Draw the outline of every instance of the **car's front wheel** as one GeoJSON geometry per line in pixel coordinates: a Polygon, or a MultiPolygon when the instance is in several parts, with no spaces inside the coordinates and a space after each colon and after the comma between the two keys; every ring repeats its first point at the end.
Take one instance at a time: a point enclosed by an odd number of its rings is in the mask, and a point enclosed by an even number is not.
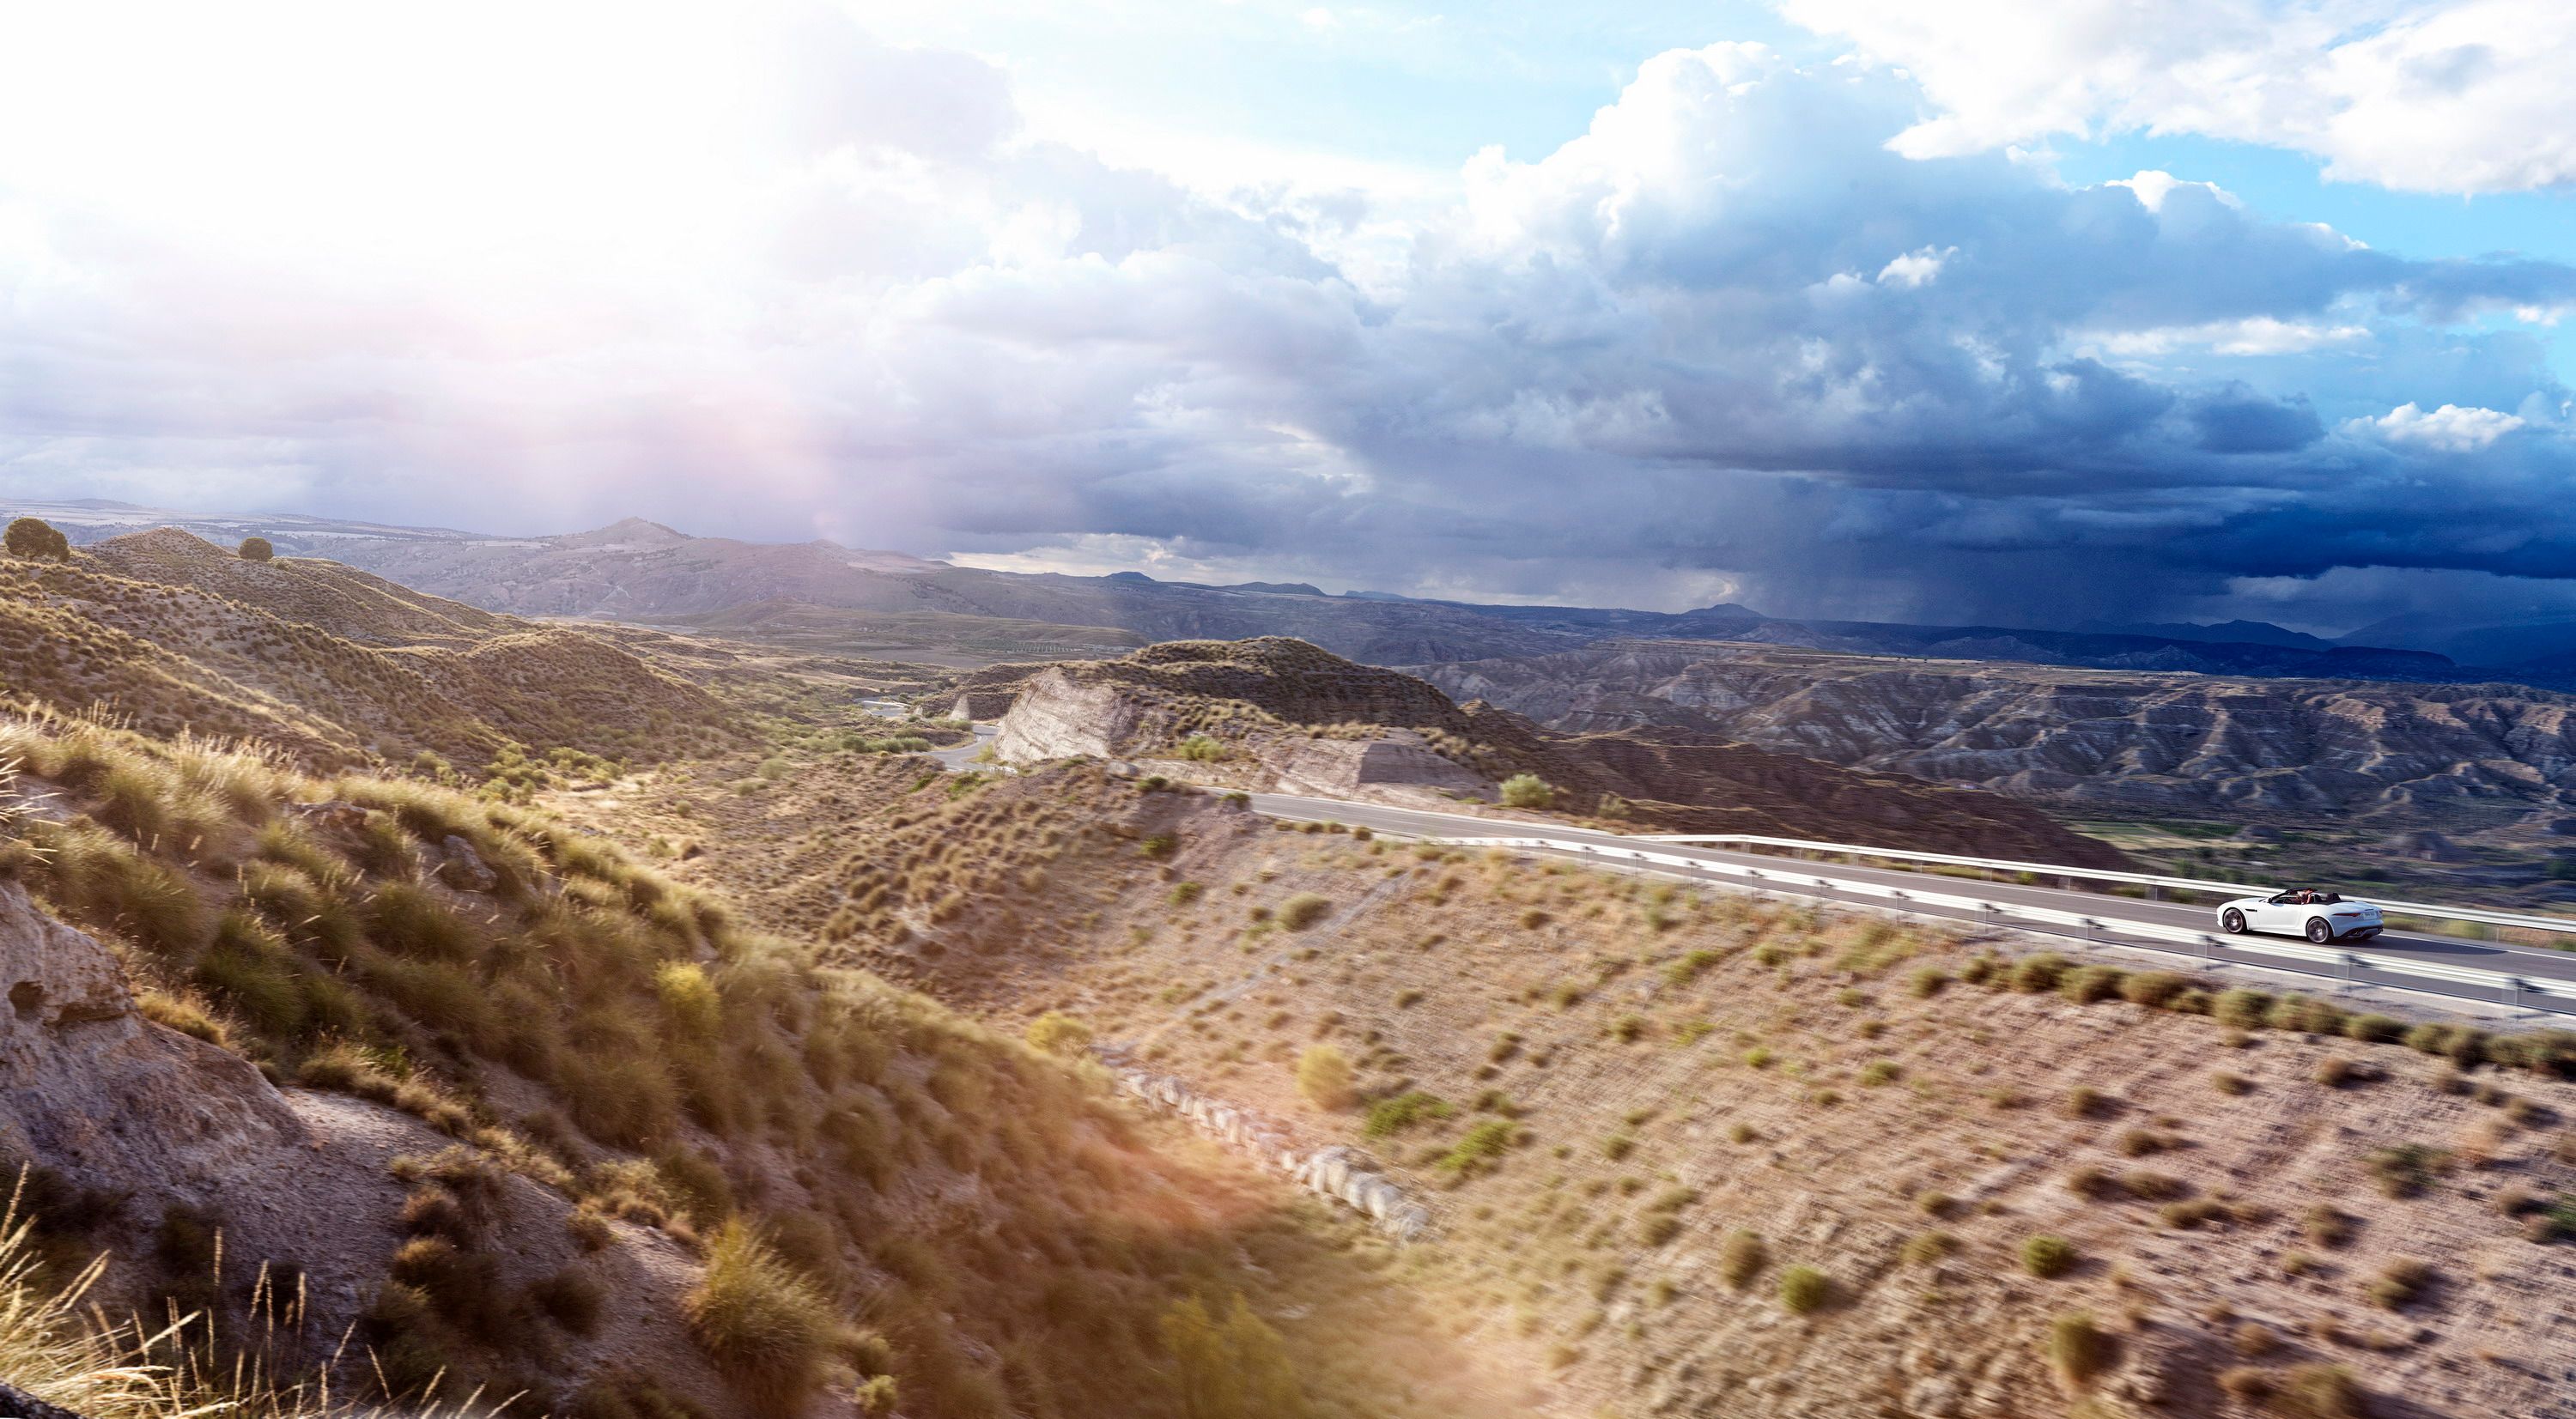
{"type": "Polygon", "coordinates": [[[2323,918],[2309,920],[2305,933],[2308,940],[2315,944],[2327,944],[2335,939],[2335,933],[2331,927],[2323,918]]]}
{"type": "Polygon", "coordinates": [[[2246,922],[2242,912],[2231,909],[2222,914],[2222,926],[2229,934],[2243,934],[2246,930],[2246,922]]]}

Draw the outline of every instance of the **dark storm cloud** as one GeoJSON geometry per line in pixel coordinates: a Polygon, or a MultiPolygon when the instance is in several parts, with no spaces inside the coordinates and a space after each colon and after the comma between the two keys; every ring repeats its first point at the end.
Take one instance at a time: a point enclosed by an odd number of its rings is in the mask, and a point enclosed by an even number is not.
{"type": "Polygon", "coordinates": [[[2576,577],[2569,396],[2511,312],[2576,308],[2576,270],[2523,260],[2419,262],[2249,212],[2215,188],[2156,175],[2084,189],[2002,154],[1913,160],[1887,150],[1920,98],[1886,72],[1795,69],[1751,46],[1660,55],[1589,131],[1535,164],[1478,157],[1455,209],[1413,221],[1405,259],[1363,281],[1336,264],[1334,243],[1381,216],[1362,195],[1279,192],[1227,206],[1029,133],[1000,72],[972,58],[889,49],[819,11],[789,31],[756,128],[757,239],[712,291],[549,289],[525,310],[423,277],[298,297],[299,273],[49,211],[33,214],[69,284],[16,275],[19,318],[0,334],[0,476],[20,490],[207,497],[531,531],[640,513],[707,531],[1095,559],[1147,545],[1210,564],[1402,590],[1664,599],[1718,587],[1777,611],[2053,623],[2201,605],[2249,578],[2347,585],[2353,567],[2576,577]]]}

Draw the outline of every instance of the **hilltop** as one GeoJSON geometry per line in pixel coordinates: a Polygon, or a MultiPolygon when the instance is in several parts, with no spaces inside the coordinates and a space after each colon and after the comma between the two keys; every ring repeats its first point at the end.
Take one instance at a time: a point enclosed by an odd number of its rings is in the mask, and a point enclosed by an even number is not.
{"type": "Polygon", "coordinates": [[[1560,735],[1477,701],[1460,706],[1422,678],[1353,662],[1297,640],[1167,642],[1115,660],[990,670],[961,682],[956,704],[979,715],[1008,702],[994,748],[1005,759],[1024,762],[1078,755],[1147,760],[1168,774],[1245,787],[1278,788],[1437,806],[1498,799],[1501,782],[1525,774],[1543,782],[1556,808],[1664,831],[1735,831],[1955,850],[2079,864],[2117,865],[2119,853],[2010,800],[1888,773],[1859,773],[1710,736],[1669,732],[1560,735]]]}
{"type": "Polygon", "coordinates": [[[2565,637],[2473,636],[2421,649],[2413,639],[2328,641],[2262,624],[2103,626],[2067,630],[1774,617],[1731,602],[1672,612],[1582,606],[1489,604],[1352,591],[1332,595],[1305,581],[1187,582],[1122,572],[1099,576],[1006,572],[823,540],[775,543],[698,536],[637,517],[576,534],[512,537],[281,514],[190,514],[109,504],[0,503],[0,513],[52,517],[78,543],[167,524],[230,540],[255,532],[285,551],[318,554],[493,611],[687,626],[792,645],[960,665],[1120,652],[1138,642],[1294,636],[1363,662],[1393,666],[1545,655],[1621,638],[1712,640],[1881,655],[2256,677],[2329,677],[2458,684],[2505,677],[2570,689],[2565,637]],[[2475,669],[2480,654],[2505,669],[2475,669]]]}
{"type": "Polygon", "coordinates": [[[510,744],[610,756],[657,756],[725,739],[723,707],[713,696],[597,636],[480,611],[318,560],[247,561],[182,531],[160,530],[101,542],[66,564],[0,560],[0,651],[9,658],[11,691],[52,707],[115,715],[153,734],[255,739],[321,765],[432,754],[478,769],[510,744]]]}

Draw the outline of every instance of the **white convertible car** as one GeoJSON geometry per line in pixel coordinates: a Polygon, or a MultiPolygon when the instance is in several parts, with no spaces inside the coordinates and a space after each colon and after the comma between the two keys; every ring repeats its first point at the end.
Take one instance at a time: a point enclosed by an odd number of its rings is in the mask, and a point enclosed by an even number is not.
{"type": "Polygon", "coordinates": [[[2339,896],[2332,892],[2293,888],[2268,897],[2250,897],[2231,900],[2218,909],[2218,921],[2228,933],[2267,932],[2302,935],[2319,945],[2341,940],[2367,940],[2383,931],[2382,913],[2377,906],[2339,896]]]}

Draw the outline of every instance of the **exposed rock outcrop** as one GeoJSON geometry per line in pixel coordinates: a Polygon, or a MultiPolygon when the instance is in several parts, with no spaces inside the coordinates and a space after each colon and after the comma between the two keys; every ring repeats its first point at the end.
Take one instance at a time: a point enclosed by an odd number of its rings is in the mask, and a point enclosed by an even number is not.
{"type": "Polygon", "coordinates": [[[1294,639],[1262,638],[1243,642],[1168,642],[1117,660],[1058,664],[1024,675],[994,745],[1001,759],[1022,763],[1063,757],[1148,758],[1172,756],[1189,737],[1210,736],[1227,756],[1218,775],[1230,784],[1444,809],[1460,797],[1492,799],[1500,780],[1532,773],[1555,787],[1562,810],[1623,817],[1646,829],[1680,832],[1741,832],[1920,847],[2080,865],[2122,866],[2119,852],[2006,798],[1886,773],[1860,773],[1703,734],[1662,730],[1563,735],[1477,701],[1460,705],[1420,678],[1350,661],[1294,639]]]}
{"type": "Polygon", "coordinates": [[[1185,1119],[1202,1132],[1297,1182],[1308,1190],[1332,1198],[1366,1216],[1379,1231],[1404,1242],[1420,1239],[1430,1228],[1430,1210],[1407,1196],[1400,1186],[1368,1165],[1366,1157],[1341,1145],[1301,1151],[1282,1128],[1258,1114],[1198,1093],[1179,1079],[1119,1064],[1120,1056],[1110,1054],[1114,1077],[1121,1093],[1185,1119]]]}
{"type": "Polygon", "coordinates": [[[262,1154],[306,1144],[311,1134],[274,1088],[245,1060],[220,1048],[152,1024],[138,1013],[121,965],[103,945],[45,915],[15,882],[0,882],[0,979],[6,982],[7,1010],[0,1014],[0,1148],[104,1185],[132,1187],[138,1179],[155,1179],[181,1186],[211,1187],[262,1154]]]}

